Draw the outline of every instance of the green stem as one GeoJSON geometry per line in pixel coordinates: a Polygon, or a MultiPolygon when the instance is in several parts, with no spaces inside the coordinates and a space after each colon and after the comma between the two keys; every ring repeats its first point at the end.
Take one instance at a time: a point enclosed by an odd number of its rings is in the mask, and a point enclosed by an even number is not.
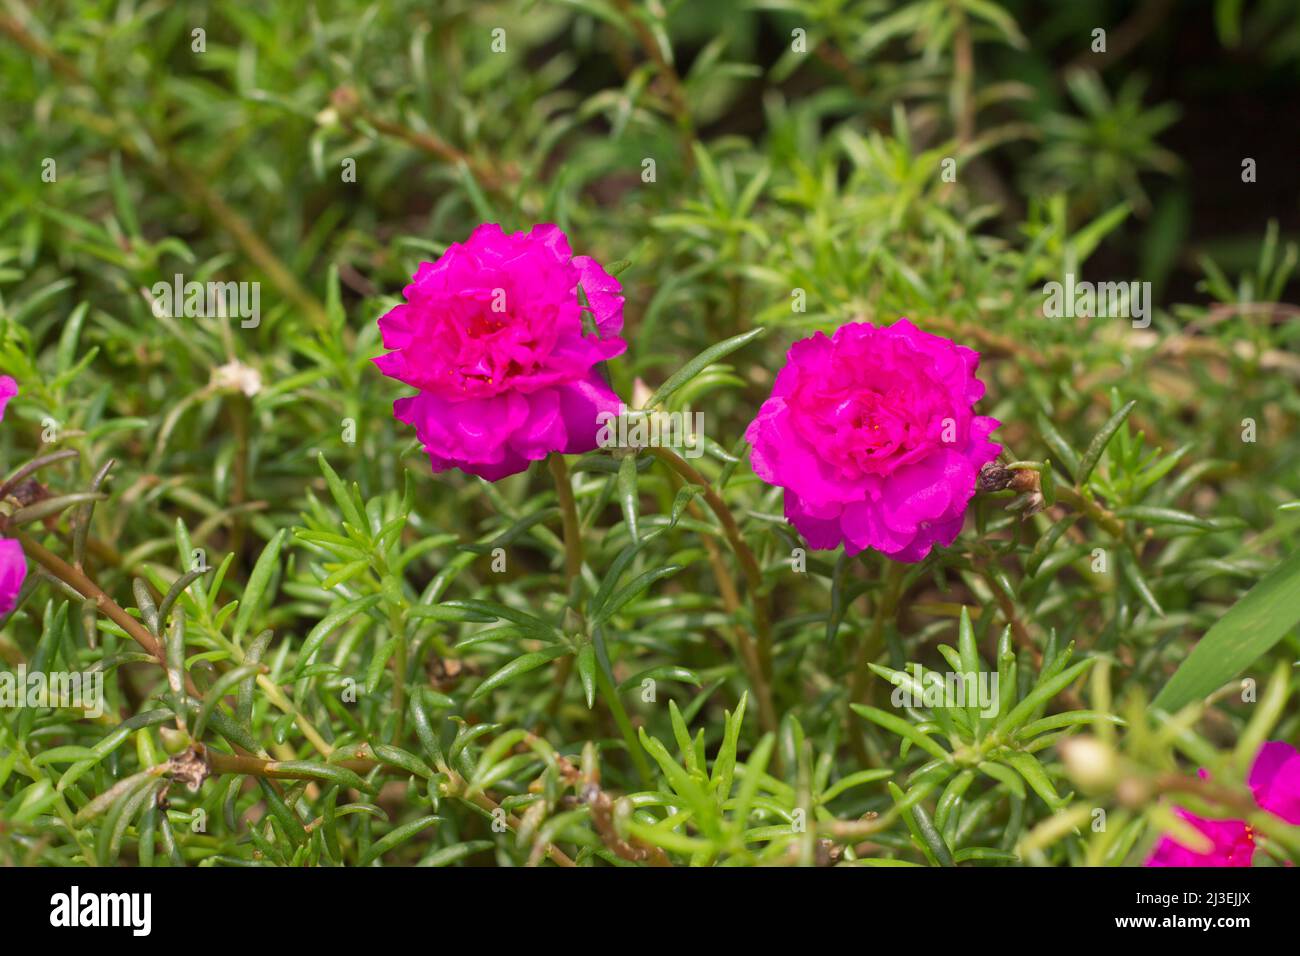
{"type": "Polygon", "coordinates": [[[653,780],[651,770],[642,747],[620,698],[613,680],[612,670],[601,629],[598,627],[593,630],[592,639],[597,658],[596,677],[597,688],[609,707],[612,715],[624,739],[629,753],[644,786],[650,789],[653,780]]]}
{"type": "Polygon", "coordinates": [[[1122,539],[1124,535],[1124,523],[1120,518],[1099,504],[1092,498],[1081,493],[1069,485],[1057,485],[1056,496],[1059,501],[1085,514],[1114,538],[1122,539]]]}
{"type": "Polygon", "coordinates": [[[555,453],[548,457],[548,466],[555,483],[557,498],[562,513],[566,581],[570,589],[580,574],[583,561],[583,543],[576,505],[568,470],[563,455],[555,453]]]}
{"type": "MultiPolygon", "coordinates": [[[[554,480],[557,498],[561,509],[565,555],[565,576],[567,601],[576,613],[577,592],[576,585],[580,578],[584,555],[582,531],[567,465],[563,455],[554,452],[548,459],[548,467],[554,480]]],[[[558,664],[555,674],[555,692],[551,707],[552,716],[558,709],[571,674],[574,658],[566,656],[558,664]]]]}

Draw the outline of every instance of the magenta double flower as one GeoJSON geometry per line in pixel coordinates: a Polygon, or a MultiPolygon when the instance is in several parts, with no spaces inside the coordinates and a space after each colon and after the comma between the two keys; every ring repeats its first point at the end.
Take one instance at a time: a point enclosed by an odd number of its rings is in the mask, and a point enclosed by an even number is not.
{"type": "MultiPolygon", "coordinates": [[[[1206,849],[1188,847],[1167,836],[1162,836],[1144,865],[1162,867],[1204,866],[1215,867],[1251,867],[1256,847],[1253,830],[1244,820],[1214,820],[1202,818],[1179,807],[1174,811],[1205,837],[1208,844],[1206,849]]],[[[1293,825],[1300,825],[1300,752],[1286,742],[1274,741],[1263,744],[1249,772],[1248,784],[1259,807],[1293,825]]]]}
{"type": "Polygon", "coordinates": [[[600,412],[618,412],[619,402],[597,365],[624,352],[621,285],[593,259],[573,256],[566,235],[554,225],[536,225],[530,232],[507,234],[495,223],[477,227],[466,242],[454,244],[434,263],[423,262],[404,292],[405,301],[378,320],[385,348],[395,350],[374,360],[383,373],[419,389],[417,395],[394,402],[395,417],[414,426],[436,472],[454,468],[494,481],[523,470],[552,452],[579,453],[595,449],[600,412]]]}
{"type": "Polygon", "coordinates": [[[794,343],[767,399],[746,432],[755,473],[764,481],[784,488],[785,514],[814,549],[832,549],[843,543],[849,555],[871,547],[898,561],[917,562],[936,545],[949,546],[960,531],[981,467],[999,454],[1000,446],[986,439],[1000,422],[974,413],[973,404],[983,395],[984,385],[974,376],[980,358],[975,351],[921,330],[903,318],[887,328],[859,322],[839,327],[830,338],[821,333],[794,343]]]}
{"type": "MultiPolygon", "coordinates": [[[[26,577],[27,567],[24,554],[19,541],[0,537],[0,614],[7,614],[13,610],[19,592],[26,577]]],[[[5,410],[10,400],[18,394],[18,385],[12,377],[0,375],[0,421],[3,420],[5,410]]]]}

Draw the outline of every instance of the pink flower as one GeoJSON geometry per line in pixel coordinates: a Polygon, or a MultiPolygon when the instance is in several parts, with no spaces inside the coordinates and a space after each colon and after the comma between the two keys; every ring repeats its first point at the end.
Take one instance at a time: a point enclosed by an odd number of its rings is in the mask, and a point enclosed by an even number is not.
{"type": "Polygon", "coordinates": [[[5,409],[11,399],[19,393],[18,383],[11,377],[6,375],[0,375],[0,421],[3,420],[5,409]]]}
{"type": "Polygon", "coordinates": [[[27,566],[24,553],[19,542],[14,539],[0,538],[0,615],[8,614],[14,609],[17,597],[27,575],[27,566]]]}
{"type": "Polygon", "coordinates": [[[394,402],[395,417],[414,426],[436,473],[454,467],[493,481],[518,472],[552,452],[581,453],[596,448],[600,412],[618,413],[619,401],[596,366],[627,349],[622,337],[622,286],[591,257],[573,257],[565,234],[553,224],[536,225],[529,233],[505,234],[498,224],[482,224],[462,243],[453,244],[436,263],[423,262],[404,292],[405,300],[378,320],[385,348],[395,350],[374,360],[383,373],[419,389],[418,395],[394,402]],[[582,307],[577,287],[581,286],[588,306],[582,307]]]}
{"type": "Polygon", "coordinates": [[[1285,742],[1271,741],[1262,746],[1253,763],[1248,779],[1248,783],[1259,806],[1293,825],[1300,825],[1300,751],[1285,742]]]}
{"type": "Polygon", "coordinates": [[[1211,820],[1198,817],[1181,808],[1175,808],[1175,812],[1205,836],[1211,844],[1208,850],[1200,852],[1177,843],[1169,836],[1162,836],[1145,865],[1156,867],[1208,866],[1213,867],[1249,867],[1252,863],[1255,846],[1252,829],[1241,820],[1211,820]]]}
{"type": "MultiPolygon", "coordinates": [[[[21,546],[17,540],[0,538],[0,615],[7,614],[12,611],[16,603],[16,598],[27,575],[27,566],[21,546]]],[[[3,420],[5,410],[10,400],[19,393],[18,383],[10,376],[0,374],[0,421],[3,420]]]]}
{"type": "MultiPolygon", "coordinates": [[[[1211,845],[1207,851],[1201,852],[1181,845],[1168,836],[1162,836],[1152,853],[1144,863],[1148,866],[1251,866],[1255,848],[1254,831],[1242,820],[1207,820],[1196,816],[1181,808],[1175,808],[1175,812],[1207,837],[1211,845]]],[[[1300,752],[1290,745],[1280,741],[1266,742],[1258,752],[1250,770],[1248,783],[1258,805],[1263,809],[1294,825],[1300,825],[1300,752]]]]}
{"type": "Polygon", "coordinates": [[[785,514],[813,548],[831,549],[843,542],[849,555],[870,547],[902,562],[922,560],[935,544],[949,546],[958,534],[981,467],[996,457],[1001,448],[986,438],[1000,423],[995,419],[975,415],[972,406],[983,394],[984,386],[975,376],[979,353],[918,329],[904,318],[891,326],[878,328],[868,323],[843,324],[830,338],[821,333],[794,343],[767,399],[746,432],[755,473],[766,482],[785,488],[785,514]]]}

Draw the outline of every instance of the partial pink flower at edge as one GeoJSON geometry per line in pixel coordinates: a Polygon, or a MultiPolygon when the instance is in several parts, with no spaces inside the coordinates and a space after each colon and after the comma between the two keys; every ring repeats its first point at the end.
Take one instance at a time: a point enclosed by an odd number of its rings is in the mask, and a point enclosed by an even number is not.
{"type": "Polygon", "coordinates": [[[1201,818],[1181,808],[1175,808],[1175,812],[1205,836],[1211,845],[1208,850],[1201,852],[1183,845],[1166,835],[1161,837],[1145,865],[1155,867],[1207,866],[1212,867],[1248,867],[1252,864],[1255,847],[1252,831],[1245,822],[1238,820],[1213,820],[1201,818]]]}
{"type": "Polygon", "coordinates": [[[0,375],[0,422],[4,417],[4,413],[9,401],[19,393],[19,388],[17,383],[12,377],[5,375],[0,375]]]}
{"type": "Polygon", "coordinates": [[[624,352],[621,285],[590,256],[573,257],[566,235],[553,224],[536,225],[531,231],[507,234],[496,224],[482,224],[462,243],[455,243],[434,263],[423,262],[403,292],[405,300],[378,320],[385,348],[394,350],[374,360],[383,373],[420,390],[417,395],[395,401],[394,416],[414,427],[436,473],[454,467],[493,481],[521,471],[552,452],[581,453],[596,448],[600,412],[618,413],[620,401],[601,375],[599,364],[624,352]],[[586,332],[577,286],[581,285],[594,333],[586,332]]]}
{"type": "MultiPolygon", "coordinates": [[[[1181,808],[1175,808],[1175,812],[1190,823],[1210,840],[1212,846],[1204,853],[1181,845],[1166,835],[1161,837],[1144,865],[1162,867],[1199,866],[1222,867],[1251,865],[1255,848],[1253,830],[1242,820],[1205,820],[1181,808]]],[[[1261,808],[1292,824],[1300,825],[1300,753],[1291,745],[1278,741],[1264,743],[1253,761],[1248,782],[1257,803],[1261,808]]]]}
{"type": "Polygon", "coordinates": [[[833,549],[842,543],[850,556],[869,547],[901,562],[920,562],[935,545],[949,546],[958,535],[982,465],[997,457],[1001,447],[986,439],[1001,423],[974,413],[973,405],[985,393],[976,375],[979,353],[901,320],[885,328],[863,322],[842,325],[829,337],[821,333],[794,343],[767,399],[746,431],[755,473],[765,482],[785,489],[785,515],[814,549],[833,549]]]}
{"type": "Polygon", "coordinates": [[[14,539],[0,538],[0,616],[12,611],[16,603],[17,596],[25,580],[27,573],[27,564],[20,542],[14,539]]]}
{"type": "MultiPolygon", "coordinates": [[[[14,539],[0,538],[0,614],[7,614],[13,610],[19,592],[26,577],[27,567],[25,556],[20,543],[14,539]]],[[[5,409],[11,399],[19,393],[18,383],[10,376],[0,374],[0,420],[3,420],[5,409]]]]}
{"type": "Polygon", "coordinates": [[[1293,825],[1300,825],[1300,751],[1285,742],[1272,741],[1264,744],[1255,758],[1248,779],[1248,783],[1259,806],[1293,825]]]}

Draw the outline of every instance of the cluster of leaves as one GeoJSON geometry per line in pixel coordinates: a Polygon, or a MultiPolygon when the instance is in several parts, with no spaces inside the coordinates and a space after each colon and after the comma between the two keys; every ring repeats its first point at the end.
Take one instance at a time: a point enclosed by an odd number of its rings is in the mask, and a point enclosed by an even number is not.
{"type": "MultiPolygon", "coordinates": [[[[1300,738],[1292,675],[1300,613],[1299,392],[1294,309],[1280,305],[1297,253],[1272,224],[1239,276],[1203,256],[1203,301],[1158,307],[1147,331],[1119,319],[1044,319],[1042,284],[1078,272],[1177,167],[1157,143],[1172,117],[1121,71],[1029,80],[1010,68],[1038,44],[1011,4],[966,0],[637,4],[610,0],[539,3],[319,3],[302,10],[183,3],[120,8],[72,1],[0,9],[1,135],[12,161],[0,168],[0,369],[22,385],[0,428],[3,536],[21,536],[33,573],[0,635],[6,668],[105,675],[105,709],[0,708],[0,859],[15,862],[166,865],[590,864],[1131,865],[1176,821],[1171,800],[1209,815],[1239,815],[1245,771],[1261,740],[1300,738]],[[647,408],[706,412],[704,456],[690,461],[656,448],[594,453],[491,484],[454,473],[433,478],[416,442],[390,419],[395,388],[369,365],[380,348],[374,323],[412,272],[482,220],[559,223],[579,251],[621,266],[629,353],[609,365],[616,390],[647,408]],[[903,316],[978,348],[1007,468],[1030,482],[976,498],[965,535],[916,566],[802,549],[775,491],[754,478],[742,437],[791,339],[853,319],[903,316]],[[262,282],[261,321],[157,316],[148,290],[174,276],[262,282]],[[894,685],[925,695],[912,666],[998,676],[998,711],[889,704],[894,685]],[[1064,744],[1083,735],[1100,743],[1109,771],[1087,772],[1064,744]],[[1001,158],[1024,172],[1003,183],[1001,158]]],[[[1222,3],[1224,43],[1269,37],[1281,58],[1296,24],[1267,3],[1250,19],[1222,3]]],[[[1300,860],[1295,830],[1260,819],[1266,861],[1300,860]]]]}

